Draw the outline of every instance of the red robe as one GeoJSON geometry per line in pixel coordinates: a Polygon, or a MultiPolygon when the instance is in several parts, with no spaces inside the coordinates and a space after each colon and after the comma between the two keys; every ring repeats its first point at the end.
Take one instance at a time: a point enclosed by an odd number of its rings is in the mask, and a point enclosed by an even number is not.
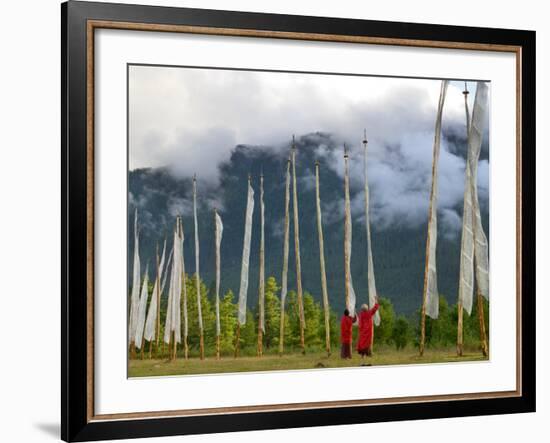
{"type": "Polygon", "coordinates": [[[373,317],[379,307],[378,302],[372,308],[366,311],[361,311],[358,318],[359,324],[359,333],[357,346],[357,350],[362,351],[368,349],[371,345],[373,334],[373,317]]]}
{"type": "Polygon", "coordinates": [[[356,321],[356,317],[353,317],[344,315],[341,320],[341,344],[351,344],[352,340],[352,324],[356,321]]]}

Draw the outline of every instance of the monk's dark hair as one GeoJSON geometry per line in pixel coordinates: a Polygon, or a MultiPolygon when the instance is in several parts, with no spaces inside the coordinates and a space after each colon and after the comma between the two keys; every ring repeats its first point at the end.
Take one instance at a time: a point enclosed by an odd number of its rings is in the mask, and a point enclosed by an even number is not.
{"type": "Polygon", "coordinates": [[[350,314],[348,309],[345,309],[344,311],[344,315],[346,316],[350,316],[348,315],[350,314]]]}

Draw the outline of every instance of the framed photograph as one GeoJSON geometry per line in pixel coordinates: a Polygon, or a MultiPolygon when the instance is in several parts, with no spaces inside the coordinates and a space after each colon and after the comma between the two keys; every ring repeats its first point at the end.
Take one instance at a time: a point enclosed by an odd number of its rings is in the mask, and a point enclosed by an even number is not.
{"type": "Polygon", "coordinates": [[[69,1],[62,5],[62,439],[80,441],[526,412],[535,411],[535,32],[525,31],[69,1]]]}

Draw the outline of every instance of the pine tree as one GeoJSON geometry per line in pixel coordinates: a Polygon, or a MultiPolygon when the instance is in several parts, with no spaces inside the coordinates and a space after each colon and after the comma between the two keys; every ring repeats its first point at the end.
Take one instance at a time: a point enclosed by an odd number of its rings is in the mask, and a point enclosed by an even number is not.
{"type": "Polygon", "coordinates": [[[375,344],[383,344],[391,342],[395,319],[395,313],[394,308],[392,303],[389,299],[385,298],[379,298],[380,309],[379,307],[380,315],[380,324],[377,328],[375,325],[374,338],[375,344]]]}
{"type": "Polygon", "coordinates": [[[234,350],[235,333],[237,324],[237,306],[234,302],[233,304],[234,294],[232,290],[228,290],[220,301],[220,347],[222,353],[232,353],[234,350]]]}
{"type": "Polygon", "coordinates": [[[324,342],[324,336],[321,338],[321,324],[324,323],[324,319],[320,303],[316,303],[312,295],[306,291],[303,298],[304,308],[304,313],[306,326],[305,333],[305,341],[306,347],[320,347],[324,342]]]}
{"type": "Polygon", "coordinates": [[[257,337],[257,325],[254,314],[247,308],[246,315],[246,323],[243,325],[241,325],[240,334],[240,343],[241,355],[251,355],[256,353],[257,337]]]}
{"type": "Polygon", "coordinates": [[[289,352],[293,352],[300,344],[300,327],[299,314],[296,291],[292,290],[288,292],[286,302],[287,306],[285,318],[285,349],[289,352]]]}
{"type": "Polygon", "coordinates": [[[277,284],[276,280],[272,275],[266,280],[265,293],[265,324],[264,345],[266,349],[278,346],[279,342],[280,314],[280,301],[277,295],[280,289],[277,284]]]}
{"type": "Polygon", "coordinates": [[[396,321],[392,333],[392,340],[397,350],[404,349],[407,345],[409,340],[410,330],[409,322],[407,320],[404,316],[399,316],[396,321]]]}
{"type": "MultiPolygon", "coordinates": [[[[188,327],[188,342],[190,350],[198,350],[200,342],[200,334],[198,320],[198,314],[195,275],[186,275],[187,295],[188,327]]],[[[215,323],[215,311],[207,295],[208,290],[202,279],[200,283],[201,308],[203,323],[203,327],[205,350],[205,354],[213,354],[215,347],[216,334],[215,323]]],[[[182,323],[183,321],[183,312],[182,314],[182,323]]]]}

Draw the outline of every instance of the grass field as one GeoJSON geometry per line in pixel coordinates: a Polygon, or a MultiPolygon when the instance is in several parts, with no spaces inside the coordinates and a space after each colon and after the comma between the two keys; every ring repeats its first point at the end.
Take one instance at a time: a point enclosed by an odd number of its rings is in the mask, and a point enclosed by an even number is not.
{"type": "MultiPolygon", "coordinates": [[[[260,358],[253,356],[244,356],[236,359],[231,356],[225,356],[218,360],[214,357],[208,357],[202,361],[195,356],[186,360],[180,357],[175,361],[156,359],[134,359],[129,362],[129,377],[138,377],[224,373],[255,371],[289,370],[298,369],[316,369],[346,367],[358,367],[362,364],[360,357],[354,352],[352,360],[343,360],[339,358],[339,350],[329,357],[324,353],[317,352],[304,355],[298,353],[281,355],[265,355],[260,358]]],[[[389,347],[385,348],[381,347],[376,349],[373,356],[366,359],[366,363],[373,366],[415,364],[440,363],[488,360],[479,352],[471,351],[466,353],[461,357],[457,357],[455,349],[427,349],[423,357],[419,357],[417,349],[411,348],[399,351],[389,347]]]]}

